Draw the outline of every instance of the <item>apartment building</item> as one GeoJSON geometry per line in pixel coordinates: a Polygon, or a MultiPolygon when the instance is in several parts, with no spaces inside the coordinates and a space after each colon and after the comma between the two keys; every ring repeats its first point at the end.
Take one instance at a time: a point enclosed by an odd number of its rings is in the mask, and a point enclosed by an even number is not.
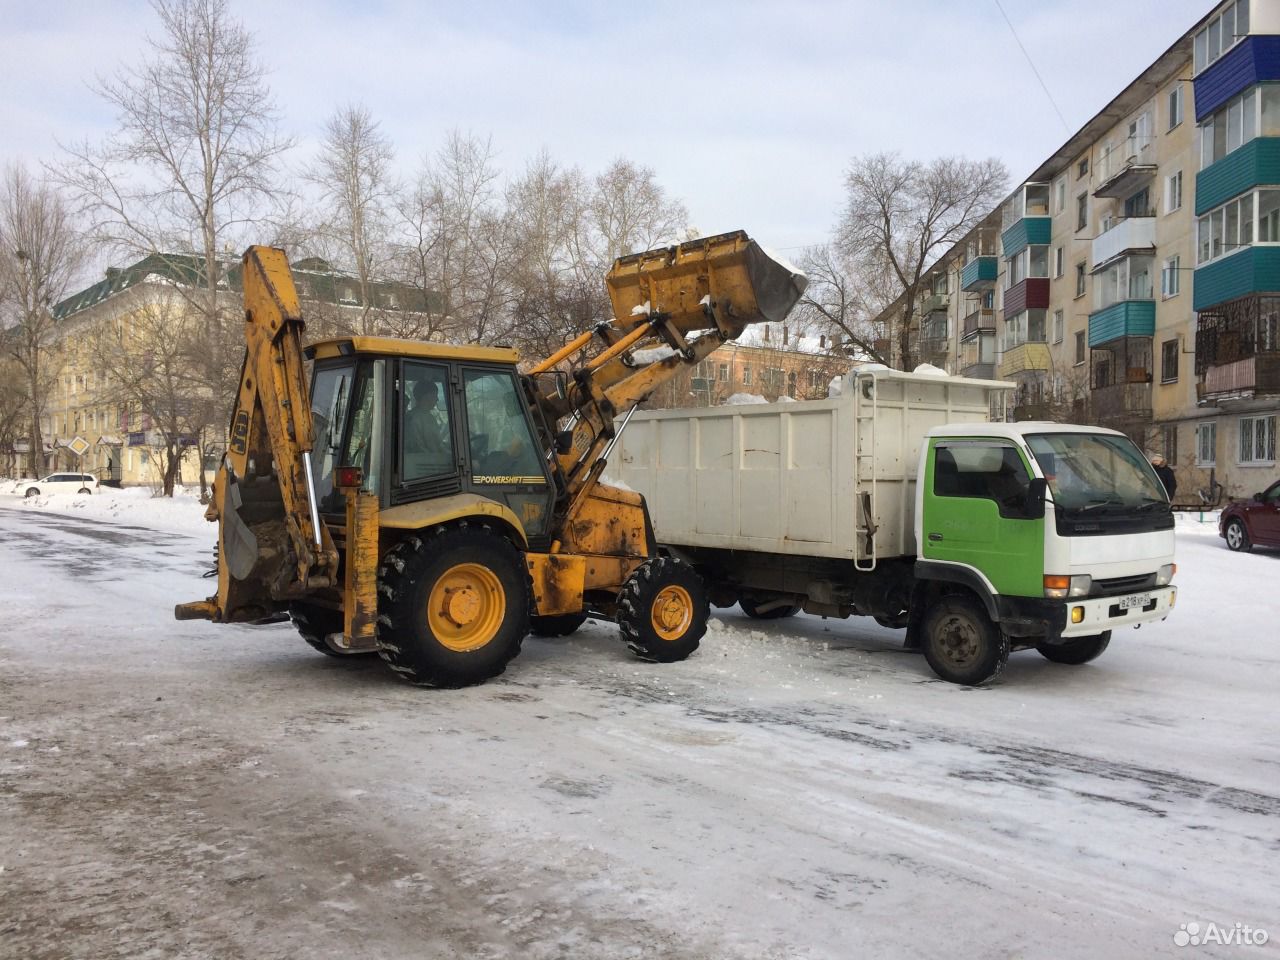
{"type": "Polygon", "coordinates": [[[1017,383],[1007,414],[1010,418],[1090,421],[1122,430],[1150,454],[1164,454],[1179,475],[1179,501],[1192,504],[1213,479],[1235,497],[1253,492],[1275,477],[1276,420],[1280,410],[1280,0],[1235,0],[1217,5],[1046,160],[964,239],[932,265],[918,306],[920,358],[968,376],[997,376],[1017,383]]]}
{"type": "MultiPolygon", "coordinates": [[[[198,485],[201,471],[215,470],[225,439],[225,412],[211,424],[193,409],[202,403],[200,377],[190,369],[199,359],[174,352],[181,349],[165,330],[183,324],[183,312],[191,310],[191,292],[200,275],[201,257],[187,254],[154,254],[123,268],[108,268],[104,279],[81,290],[52,307],[58,333],[49,358],[59,371],[41,422],[46,444],[44,462],[23,464],[32,475],[55,470],[84,470],[115,486],[158,485],[162,479],[162,449],[170,438],[182,446],[179,483],[198,485]],[[173,380],[171,396],[160,396],[149,410],[136,389],[128,389],[121,381],[129,371],[112,372],[103,352],[103,331],[113,331],[117,342],[129,343],[125,356],[158,367],[155,379],[173,380]],[[183,434],[183,423],[200,424],[199,429],[183,434]],[[155,422],[161,407],[166,415],[165,423],[155,422]]],[[[359,282],[315,258],[299,261],[292,269],[311,331],[323,335],[351,327],[365,312],[359,282]]],[[[400,317],[439,308],[418,290],[388,281],[371,283],[369,295],[380,313],[400,317]]],[[[226,296],[231,323],[240,315],[240,261],[229,259],[221,265],[220,296],[226,296]]]]}

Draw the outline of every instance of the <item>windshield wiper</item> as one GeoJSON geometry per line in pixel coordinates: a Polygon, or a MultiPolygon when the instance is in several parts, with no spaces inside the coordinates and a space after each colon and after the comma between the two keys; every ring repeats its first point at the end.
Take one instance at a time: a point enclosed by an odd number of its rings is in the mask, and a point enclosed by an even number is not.
{"type": "Polygon", "coordinates": [[[1077,508],[1078,512],[1082,513],[1091,511],[1110,506],[1124,506],[1124,501],[1113,498],[1095,498],[1090,500],[1085,504],[1077,508]]]}

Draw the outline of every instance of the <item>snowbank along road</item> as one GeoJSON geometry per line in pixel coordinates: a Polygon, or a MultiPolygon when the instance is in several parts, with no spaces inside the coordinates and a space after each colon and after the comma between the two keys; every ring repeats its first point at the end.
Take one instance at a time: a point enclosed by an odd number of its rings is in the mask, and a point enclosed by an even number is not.
{"type": "Polygon", "coordinates": [[[1274,633],[1280,553],[1229,554],[1210,526],[1181,528],[1178,610],[1166,623],[1117,634],[1103,658],[1082,668],[1053,665],[1032,652],[1016,653],[997,685],[973,690],[935,681],[922,658],[899,650],[899,635],[868,622],[802,618],[763,625],[723,610],[691,661],[663,666],[634,661],[610,624],[594,624],[561,641],[530,640],[503,677],[482,687],[446,692],[408,687],[375,659],[335,660],[311,651],[289,626],[238,629],[172,621],[173,603],[205,595],[213,529],[175,508],[126,511],[0,500],[0,785],[0,958],[77,957],[491,957],[552,958],[1134,957],[1170,954],[1187,923],[1268,930],[1266,947],[1200,946],[1186,955],[1274,955],[1280,932],[1280,743],[1274,708],[1280,656],[1274,633]]]}

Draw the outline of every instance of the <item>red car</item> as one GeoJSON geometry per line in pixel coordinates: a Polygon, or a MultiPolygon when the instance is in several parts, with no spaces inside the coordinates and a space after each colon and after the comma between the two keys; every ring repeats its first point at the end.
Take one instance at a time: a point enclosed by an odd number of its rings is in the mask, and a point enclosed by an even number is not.
{"type": "Polygon", "coordinates": [[[1262,492],[1247,500],[1233,501],[1222,509],[1219,524],[1219,533],[1226,541],[1228,548],[1234,551],[1247,551],[1256,546],[1280,548],[1280,480],[1262,492]]]}

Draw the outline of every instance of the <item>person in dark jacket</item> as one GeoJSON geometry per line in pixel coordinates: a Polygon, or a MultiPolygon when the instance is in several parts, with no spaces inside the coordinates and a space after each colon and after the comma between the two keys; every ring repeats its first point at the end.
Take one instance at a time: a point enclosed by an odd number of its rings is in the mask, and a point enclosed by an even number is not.
{"type": "Polygon", "coordinates": [[[1171,502],[1174,497],[1177,485],[1176,479],[1173,469],[1168,464],[1164,456],[1157,454],[1150,461],[1165,490],[1171,502]]]}

